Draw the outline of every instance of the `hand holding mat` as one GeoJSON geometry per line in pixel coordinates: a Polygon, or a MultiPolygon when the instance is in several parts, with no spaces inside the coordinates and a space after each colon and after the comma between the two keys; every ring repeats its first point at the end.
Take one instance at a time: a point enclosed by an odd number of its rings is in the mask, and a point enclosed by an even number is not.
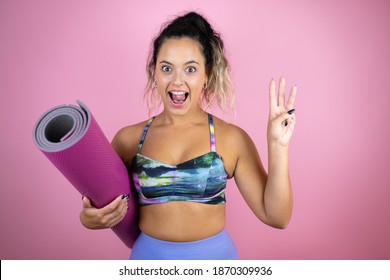
{"type": "Polygon", "coordinates": [[[115,234],[125,243],[127,247],[131,248],[139,234],[138,219],[138,208],[135,190],[131,188],[127,168],[116,153],[87,107],[78,100],[79,107],[72,105],[62,105],[52,108],[41,116],[34,127],[33,134],[34,143],[82,195],[86,195],[92,202],[95,207],[100,208],[108,204],[121,194],[130,194],[128,203],[129,207],[127,214],[121,222],[112,228],[115,234]]]}

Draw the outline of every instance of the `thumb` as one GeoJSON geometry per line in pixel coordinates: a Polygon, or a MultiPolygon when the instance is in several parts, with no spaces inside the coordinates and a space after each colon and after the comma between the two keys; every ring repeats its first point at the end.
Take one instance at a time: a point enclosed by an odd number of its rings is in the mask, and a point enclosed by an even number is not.
{"type": "Polygon", "coordinates": [[[295,113],[294,115],[295,109],[292,109],[288,111],[281,114],[277,117],[274,120],[275,123],[283,123],[286,127],[290,122],[291,120],[295,118],[295,113]]]}
{"type": "Polygon", "coordinates": [[[91,208],[92,206],[91,202],[88,197],[84,196],[82,197],[83,207],[84,208],[91,208]]]}

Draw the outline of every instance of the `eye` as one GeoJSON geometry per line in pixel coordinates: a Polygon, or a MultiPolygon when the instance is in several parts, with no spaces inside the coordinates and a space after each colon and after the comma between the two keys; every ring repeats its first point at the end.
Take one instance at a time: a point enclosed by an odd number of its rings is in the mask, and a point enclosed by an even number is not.
{"type": "Polygon", "coordinates": [[[163,72],[169,72],[171,69],[172,68],[166,65],[165,66],[161,66],[163,67],[161,68],[163,72]]]}
{"type": "Polygon", "coordinates": [[[188,67],[186,70],[187,72],[192,73],[196,72],[196,68],[191,66],[192,67],[188,67]]]}

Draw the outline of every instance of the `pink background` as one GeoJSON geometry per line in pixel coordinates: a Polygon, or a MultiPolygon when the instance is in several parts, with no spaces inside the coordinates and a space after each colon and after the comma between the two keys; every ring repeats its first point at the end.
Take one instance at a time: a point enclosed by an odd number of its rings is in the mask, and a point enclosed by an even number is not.
{"type": "Polygon", "coordinates": [[[216,114],[244,128],[252,137],[266,166],[267,89],[269,80],[285,75],[289,87],[295,83],[299,86],[296,104],[297,125],[290,149],[291,176],[294,190],[294,213],[289,227],[282,231],[267,227],[256,219],[244,202],[232,179],[228,185],[228,213],[227,228],[234,240],[243,259],[390,259],[390,246],[389,123],[389,94],[390,6],[387,1],[311,1],[307,0],[291,1],[194,1],[173,0],[159,1],[101,1],[1,0],[0,5],[0,101],[1,107],[0,258],[5,259],[126,259],[130,252],[110,230],[92,231],[82,228],[78,218],[82,203],[80,195],[32,143],[32,129],[39,116],[53,106],[81,99],[90,108],[109,140],[122,126],[147,119],[147,109],[141,98],[146,79],[145,60],[151,39],[158,31],[161,24],[179,12],[192,9],[204,13],[223,35],[232,68],[232,78],[237,90],[236,104],[237,116],[216,114]]]}

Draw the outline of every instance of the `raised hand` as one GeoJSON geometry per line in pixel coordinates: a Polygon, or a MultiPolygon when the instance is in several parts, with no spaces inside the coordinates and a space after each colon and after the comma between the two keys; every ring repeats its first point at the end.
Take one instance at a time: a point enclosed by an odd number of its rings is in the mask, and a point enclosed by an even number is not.
{"type": "Polygon", "coordinates": [[[279,81],[277,97],[276,94],[276,88],[275,81],[272,79],[269,86],[269,118],[267,132],[268,145],[272,145],[276,144],[285,147],[287,147],[291,138],[295,126],[296,120],[294,105],[297,88],[295,84],[291,89],[286,105],[285,102],[285,79],[283,76],[279,81]]]}

